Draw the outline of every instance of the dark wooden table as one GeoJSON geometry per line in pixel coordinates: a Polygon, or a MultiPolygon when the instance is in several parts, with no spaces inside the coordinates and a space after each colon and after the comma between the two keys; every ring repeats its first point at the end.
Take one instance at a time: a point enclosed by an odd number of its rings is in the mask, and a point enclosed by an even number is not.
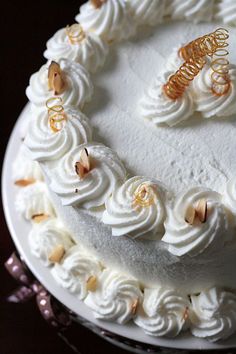
{"type": "MultiPolygon", "coordinates": [[[[1,91],[1,125],[0,129],[1,159],[2,161],[10,133],[17,118],[27,101],[25,94],[25,89],[28,84],[29,78],[32,73],[38,70],[45,60],[42,55],[46,42],[54,33],[57,29],[74,22],[74,17],[79,11],[80,4],[84,1],[62,1],[48,1],[44,0],[36,1],[6,1],[0,5],[1,27],[1,52],[0,56],[1,64],[1,73],[0,77],[1,91]]],[[[1,207],[0,246],[0,354],[61,354],[72,353],[67,346],[43,320],[40,315],[33,300],[24,304],[12,304],[5,301],[6,295],[17,286],[15,281],[10,278],[3,266],[4,262],[14,249],[4,218],[3,212],[1,207]]],[[[74,337],[77,343],[79,338],[81,353],[87,354],[106,353],[126,353],[104,341],[83,327],[77,326],[72,329],[72,338],[74,337]]]]}

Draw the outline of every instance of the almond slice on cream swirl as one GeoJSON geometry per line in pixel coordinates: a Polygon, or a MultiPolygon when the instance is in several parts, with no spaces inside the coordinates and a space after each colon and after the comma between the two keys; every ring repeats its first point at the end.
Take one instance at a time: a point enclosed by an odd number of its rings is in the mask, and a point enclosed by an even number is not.
{"type": "Polygon", "coordinates": [[[184,19],[184,18],[189,21],[194,21],[192,22],[197,23],[205,21],[211,21],[213,17],[214,11],[214,0],[166,0],[167,5],[166,8],[166,15],[170,15],[173,19],[184,19]]]}
{"type": "Polygon", "coordinates": [[[28,133],[25,140],[26,145],[30,151],[32,159],[39,161],[46,161],[58,159],[75,147],[91,140],[92,134],[92,130],[89,121],[85,115],[79,111],[69,106],[64,106],[65,119],[61,123],[61,128],[59,131],[55,132],[50,125],[50,119],[46,107],[44,112],[35,112],[36,117],[31,120],[28,133]]]}
{"type": "Polygon", "coordinates": [[[163,18],[165,5],[165,1],[161,0],[127,0],[127,6],[131,14],[139,25],[143,25],[145,24],[154,26],[155,25],[161,22],[162,22],[163,18]]]}
{"type": "Polygon", "coordinates": [[[153,124],[158,125],[166,124],[170,126],[174,126],[182,121],[187,119],[194,113],[195,107],[191,92],[189,88],[187,88],[183,95],[179,98],[175,100],[171,99],[165,94],[163,90],[163,86],[168,80],[168,78],[174,73],[166,72],[163,77],[158,77],[155,82],[145,93],[143,98],[140,103],[141,114],[143,118],[150,120],[153,124]]]}
{"type": "Polygon", "coordinates": [[[232,230],[229,225],[226,211],[222,202],[222,196],[218,193],[202,187],[193,187],[186,192],[179,195],[176,199],[173,209],[168,209],[168,216],[165,225],[165,233],[162,239],[162,241],[167,243],[169,252],[177,256],[181,256],[185,255],[196,256],[200,254],[210,247],[211,250],[220,249],[231,237],[232,230]],[[202,200],[206,201],[207,211],[205,220],[202,223],[197,217],[191,225],[187,218],[187,214],[190,207],[196,209],[202,200]]]}
{"type": "Polygon", "coordinates": [[[115,236],[129,235],[136,238],[149,232],[156,234],[163,232],[163,225],[166,214],[164,202],[165,189],[159,181],[155,179],[149,179],[145,177],[137,177],[139,176],[131,178],[112,192],[112,196],[105,202],[106,209],[103,214],[102,221],[107,225],[111,226],[112,230],[112,235],[115,236]]]}
{"type": "Polygon", "coordinates": [[[42,261],[45,266],[49,266],[53,263],[50,259],[50,256],[55,249],[59,246],[66,252],[70,248],[74,245],[67,231],[61,223],[57,218],[54,218],[43,222],[39,224],[35,224],[31,230],[29,234],[29,241],[31,253],[42,261]]]}
{"type": "MultiPolygon", "coordinates": [[[[192,84],[192,88],[194,99],[196,103],[196,110],[200,112],[204,118],[208,118],[216,116],[223,117],[232,115],[236,113],[236,66],[232,64],[229,67],[229,77],[231,81],[229,91],[223,95],[217,95],[212,92],[212,81],[211,79],[212,71],[208,63],[203,69],[200,73],[195,79],[192,84]]],[[[220,90],[220,84],[219,87],[220,90]]]]}
{"type": "Polygon", "coordinates": [[[52,190],[58,194],[61,197],[63,205],[67,205],[80,206],[86,209],[102,206],[118,185],[124,181],[126,177],[126,171],[121,161],[115,152],[102,144],[96,143],[91,143],[82,145],[73,149],[60,161],[54,171],[55,175],[52,179],[51,186],[52,190]],[[76,170],[76,164],[81,160],[82,153],[86,148],[86,150],[91,161],[91,170],[81,178],[76,170]]]}
{"type": "Polygon", "coordinates": [[[142,307],[140,306],[135,319],[133,321],[149,335],[160,337],[162,336],[169,337],[175,337],[183,330],[187,329],[189,325],[189,319],[190,303],[187,296],[182,295],[179,291],[170,289],[160,288],[155,289],[144,289],[144,297],[142,307]]]}
{"type": "Polygon", "coordinates": [[[44,53],[44,57],[49,60],[58,61],[63,58],[80,63],[82,65],[90,72],[94,72],[98,70],[98,68],[102,67],[105,61],[106,57],[108,53],[108,45],[100,37],[93,33],[84,33],[84,37],[82,40],[74,41],[71,44],[66,28],[62,28],[56,32],[52,38],[48,40],[47,44],[47,48],[44,53]]]}
{"type": "MultiPolygon", "coordinates": [[[[80,108],[82,108],[85,103],[91,100],[93,92],[93,85],[91,81],[90,76],[86,69],[81,65],[70,60],[64,59],[60,59],[58,63],[62,72],[62,78],[64,82],[64,86],[63,90],[61,94],[57,95],[61,97],[64,105],[73,106],[80,108]]],[[[48,63],[42,66],[39,71],[35,73],[31,76],[29,85],[26,90],[26,95],[33,105],[32,109],[45,110],[45,102],[54,94],[53,90],[49,90],[49,84],[48,75],[50,63],[49,61],[48,63]]]]}
{"type": "Polygon", "coordinates": [[[85,300],[85,304],[92,309],[94,316],[99,319],[116,322],[120,324],[124,324],[134,317],[139,304],[142,300],[142,294],[138,282],[135,278],[114,271],[104,270],[99,277],[97,282],[98,286],[96,291],[89,293],[85,300]]]}
{"type": "Polygon", "coordinates": [[[221,21],[226,24],[228,24],[232,26],[236,26],[236,2],[231,0],[220,0],[217,4],[216,6],[215,19],[221,21]]]}
{"type": "Polygon", "coordinates": [[[52,270],[52,274],[59,285],[64,288],[70,290],[68,291],[74,294],[81,300],[85,298],[88,292],[87,283],[90,277],[96,277],[100,274],[101,270],[101,265],[97,259],[89,254],[80,246],[76,245],[68,250],[65,255],[61,263],[56,263],[52,270]]]}
{"type": "Polygon", "coordinates": [[[191,296],[192,305],[193,311],[193,316],[191,316],[191,331],[193,335],[197,337],[204,338],[212,342],[214,342],[227,339],[229,337],[236,331],[236,294],[222,289],[213,287],[200,293],[200,295],[194,296],[196,295],[191,296]]]}
{"type": "Polygon", "coordinates": [[[125,1],[121,0],[92,0],[88,1],[80,7],[80,13],[75,17],[76,21],[80,23],[85,31],[90,31],[108,41],[113,40],[120,40],[127,37],[132,34],[134,30],[132,24],[128,16],[128,12],[126,6],[125,1]]]}

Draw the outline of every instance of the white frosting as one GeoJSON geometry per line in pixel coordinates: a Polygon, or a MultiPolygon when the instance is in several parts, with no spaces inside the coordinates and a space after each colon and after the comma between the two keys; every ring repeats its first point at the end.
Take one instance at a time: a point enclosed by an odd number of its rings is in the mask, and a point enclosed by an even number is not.
{"type": "Polygon", "coordinates": [[[162,240],[168,244],[168,250],[173,254],[179,256],[187,254],[192,256],[196,256],[204,251],[208,248],[217,248],[219,251],[224,245],[224,244],[230,236],[230,231],[228,228],[228,222],[226,212],[222,204],[222,196],[219,194],[208,189],[200,187],[195,187],[180,195],[175,202],[174,208],[169,211],[168,219],[165,223],[166,232],[162,239],[162,240]],[[200,199],[205,199],[207,202],[207,217],[206,222],[202,223],[198,220],[192,225],[185,221],[186,212],[189,206],[196,207],[200,199]]]}
{"type": "Polygon", "coordinates": [[[43,180],[43,176],[41,168],[37,161],[33,161],[31,160],[28,155],[28,151],[27,151],[25,146],[22,144],[18,153],[14,161],[12,168],[12,178],[15,182],[20,180],[37,181],[41,181],[43,180]]]}
{"type": "Polygon", "coordinates": [[[74,294],[81,300],[86,297],[88,292],[87,287],[87,283],[88,279],[92,276],[98,276],[101,271],[101,266],[97,259],[93,257],[89,254],[83,249],[79,246],[71,247],[64,257],[63,261],[59,264],[55,264],[52,270],[52,273],[59,285],[66,289],[70,292],[74,294]]]}
{"type": "MultiPolygon", "coordinates": [[[[234,215],[235,217],[236,215],[236,178],[229,180],[225,188],[224,196],[223,200],[226,205],[234,215]]],[[[235,221],[236,223],[236,220],[235,221]]]]}
{"type": "Polygon", "coordinates": [[[210,289],[200,293],[202,294],[195,296],[191,296],[193,310],[194,314],[191,319],[192,320],[191,331],[194,336],[207,339],[212,342],[225,339],[232,335],[236,330],[236,295],[230,292],[222,290],[219,288],[212,288],[210,289]]]}
{"type": "Polygon", "coordinates": [[[27,220],[31,220],[33,216],[44,214],[50,217],[55,215],[54,209],[50,199],[49,198],[48,191],[45,183],[41,182],[37,182],[26,187],[20,189],[16,195],[15,206],[18,213],[27,220]]]}
{"type": "Polygon", "coordinates": [[[164,123],[170,126],[173,126],[184,120],[188,118],[193,114],[194,110],[194,103],[189,88],[187,88],[183,95],[179,98],[175,100],[171,99],[164,93],[163,89],[163,85],[168,81],[168,77],[174,73],[165,73],[164,77],[158,77],[155,82],[148,90],[140,103],[141,107],[141,113],[144,118],[151,120],[153,124],[159,125],[164,123]]]}
{"type": "Polygon", "coordinates": [[[29,127],[29,131],[26,137],[25,142],[26,146],[29,148],[31,155],[34,160],[43,161],[54,160],[58,159],[75,147],[91,140],[92,133],[89,121],[84,114],[71,107],[64,106],[64,110],[66,117],[63,128],[58,132],[54,132],[49,125],[48,113],[46,108],[44,112],[35,112],[36,116],[32,119],[29,127]]]}
{"type": "Polygon", "coordinates": [[[83,145],[72,150],[61,160],[56,168],[55,168],[51,183],[52,190],[58,194],[61,198],[63,205],[74,205],[81,206],[87,209],[103,205],[105,201],[111,194],[120,182],[124,181],[126,174],[125,170],[117,154],[107,147],[101,144],[92,143],[83,145]],[[92,169],[82,178],[76,173],[75,164],[80,161],[81,150],[86,148],[93,165],[92,169]]]}
{"type": "Polygon", "coordinates": [[[165,0],[127,0],[127,2],[128,8],[131,14],[140,26],[141,25],[147,24],[153,26],[161,22],[163,18],[165,5],[165,0]]]}
{"type": "Polygon", "coordinates": [[[106,57],[108,53],[108,47],[106,43],[94,33],[87,33],[84,39],[79,43],[71,44],[67,35],[65,27],[56,32],[52,38],[48,40],[47,45],[47,49],[44,53],[44,57],[49,60],[53,60],[58,61],[62,58],[66,58],[72,61],[78,62],[82,65],[89,71],[94,72],[98,70],[104,64],[106,57]]]}
{"type": "Polygon", "coordinates": [[[88,1],[80,7],[80,13],[76,17],[76,21],[80,23],[85,31],[92,31],[92,32],[108,41],[113,40],[119,40],[127,37],[133,33],[132,23],[130,23],[126,9],[125,2],[122,0],[107,0],[100,6],[102,7],[97,8],[93,5],[91,1],[88,1]]]}
{"type": "MultiPolygon", "coordinates": [[[[85,103],[91,100],[93,92],[93,85],[90,78],[89,74],[85,68],[78,63],[73,62],[67,59],[61,59],[58,63],[62,71],[63,79],[65,82],[65,88],[63,92],[59,95],[62,99],[63,105],[74,106],[80,108],[82,108],[85,103]]],[[[29,100],[33,103],[34,107],[44,111],[46,101],[54,95],[53,91],[49,90],[48,81],[48,69],[50,64],[49,62],[42,66],[39,71],[35,73],[31,76],[29,85],[26,90],[26,94],[29,100]]]]}
{"type": "Polygon", "coordinates": [[[215,18],[218,20],[223,21],[223,23],[234,26],[236,26],[236,4],[234,0],[219,0],[216,10],[215,18]]]}
{"type": "Polygon", "coordinates": [[[91,308],[93,312],[95,317],[102,320],[106,320],[113,321],[123,324],[127,322],[134,316],[133,311],[133,305],[137,300],[141,302],[142,296],[138,282],[134,278],[118,273],[107,270],[105,270],[98,279],[98,289],[94,292],[90,292],[85,300],[85,304],[91,308]]]}
{"type": "Polygon", "coordinates": [[[104,212],[102,220],[105,224],[112,227],[112,235],[117,236],[128,235],[136,237],[143,235],[150,231],[155,234],[156,238],[158,233],[163,232],[163,224],[165,216],[165,208],[163,198],[163,188],[161,183],[157,180],[144,177],[133,177],[127,181],[113,192],[112,196],[106,201],[106,209],[104,212]],[[150,193],[147,193],[143,201],[145,205],[134,204],[135,200],[135,194],[141,186],[150,186],[150,193]],[[150,198],[153,198],[153,201],[149,203],[150,198]]]}
{"type": "Polygon", "coordinates": [[[185,312],[186,314],[190,305],[187,297],[182,295],[178,291],[162,288],[156,289],[145,289],[144,292],[143,309],[139,309],[138,315],[134,320],[137,325],[144,329],[147,334],[160,337],[160,336],[173,337],[177,336],[182,330],[188,328],[188,322],[187,315],[185,318],[185,312]]]}
{"type": "Polygon", "coordinates": [[[166,14],[169,15],[174,19],[184,19],[184,18],[189,21],[194,21],[192,22],[196,23],[204,21],[211,21],[213,17],[214,1],[215,0],[165,0],[169,2],[166,8],[166,14]]]}
{"type": "Polygon", "coordinates": [[[231,86],[229,90],[226,94],[220,96],[212,94],[212,83],[211,78],[212,70],[207,64],[202,71],[195,79],[193,82],[194,100],[196,103],[196,110],[202,113],[205,118],[215,117],[213,116],[224,117],[229,116],[235,114],[236,110],[236,66],[231,64],[229,74],[231,81],[231,86]]]}
{"type": "Polygon", "coordinates": [[[62,224],[55,218],[45,221],[39,224],[35,224],[32,228],[29,234],[29,242],[32,254],[34,255],[42,261],[44,265],[48,266],[53,263],[49,259],[51,254],[54,250],[59,245],[64,247],[65,251],[69,249],[73,244],[70,237],[68,233],[64,228],[62,224]]]}

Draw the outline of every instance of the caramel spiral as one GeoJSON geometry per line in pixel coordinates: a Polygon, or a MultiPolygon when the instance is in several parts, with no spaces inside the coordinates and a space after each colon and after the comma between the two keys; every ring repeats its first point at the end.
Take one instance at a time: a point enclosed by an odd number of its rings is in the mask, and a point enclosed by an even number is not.
{"type": "Polygon", "coordinates": [[[141,184],[137,189],[134,194],[133,207],[139,206],[142,207],[147,207],[151,206],[154,202],[154,196],[153,187],[147,184],[141,184]]]}
{"type": "Polygon", "coordinates": [[[81,25],[77,23],[74,24],[70,26],[68,25],[66,28],[66,33],[68,37],[71,44],[77,44],[81,42],[82,42],[85,37],[85,34],[83,30],[81,25]]]}
{"type": "Polygon", "coordinates": [[[206,63],[206,59],[203,57],[200,57],[196,58],[190,58],[178,69],[174,75],[170,76],[169,80],[168,81],[163,87],[163,89],[166,95],[171,99],[175,100],[182,96],[185,91],[185,89],[189,86],[191,82],[198,74],[202,69],[206,63]]]}
{"type": "Polygon", "coordinates": [[[53,132],[57,133],[58,132],[63,128],[63,123],[65,123],[66,119],[66,114],[65,116],[64,108],[62,104],[62,98],[60,97],[50,97],[46,102],[46,106],[48,110],[49,125],[53,132]]]}

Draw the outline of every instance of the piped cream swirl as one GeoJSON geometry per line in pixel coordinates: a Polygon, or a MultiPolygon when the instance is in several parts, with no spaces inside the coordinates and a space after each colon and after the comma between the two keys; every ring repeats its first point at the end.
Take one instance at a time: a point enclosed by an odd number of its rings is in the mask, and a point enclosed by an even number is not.
{"type": "MultiPolygon", "coordinates": [[[[85,68],[78,63],[73,62],[67,59],[61,59],[58,63],[62,71],[63,79],[65,82],[65,88],[61,94],[59,95],[62,99],[64,105],[73,106],[78,108],[82,108],[85,103],[91,100],[93,92],[93,85],[90,78],[89,74],[85,68]]],[[[35,73],[31,76],[29,85],[26,90],[26,94],[28,98],[34,106],[33,109],[36,108],[40,110],[45,110],[45,102],[54,94],[52,90],[49,89],[48,82],[48,76],[49,62],[42,66],[39,71],[35,73]]]]}
{"type": "Polygon", "coordinates": [[[98,279],[98,287],[96,291],[89,293],[85,300],[85,304],[92,309],[95,317],[99,319],[104,320],[113,321],[122,324],[127,323],[134,315],[134,308],[140,301],[141,303],[142,295],[137,280],[129,276],[124,275],[113,271],[105,270],[98,279]]]}
{"type": "MultiPolygon", "coordinates": [[[[227,184],[226,185],[225,191],[223,197],[223,201],[225,204],[230,210],[234,215],[236,218],[236,178],[232,178],[234,179],[229,180],[227,184]]],[[[235,222],[236,224],[236,221],[235,222]]]]}
{"type": "Polygon", "coordinates": [[[28,133],[25,140],[25,144],[29,149],[33,159],[39,161],[46,161],[58,159],[75,147],[91,140],[92,133],[89,121],[85,115],[71,107],[64,106],[64,110],[66,118],[60,131],[55,132],[51,129],[47,109],[43,112],[35,112],[36,117],[31,120],[28,133]]]}
{"type": "Polygon", "coordinates": [[[206,188],[198,187],[194,187],[177,197],[173,210],[169,210],[167,221],[165,223],[166,230],[162,240],[168,244],[168,248],[171,253],[177,256],[182,256],[187,254],[191,256],[196,256],[209,248],[212,249],[220,249],[226,241],[228,236],[230,235],[226,211],[222,203],[222,196],[216,192],[210,190],[206,188]],[[185,220],[187,211],[189,207],[196,207],[201,199],[205,199],[207,203],[207,217],[205,222],[197,221],[192,225],[185,220]]]}
{"type": "Polygon", "coordinates": [[[45,266],[48,266],[52,264],[50,260],[50,256],[57,246],[59,245],[63,247],[65,252],[70,248],[73,244],[70,237],[68,233],[64,228],[62,224],[55,218],[54,218],[47,221],[34,225],[29,234],[29,241],[31,253],[42,261],[45,266]]]}
{"type": "Polygon", "coordinates": [[[68,205],[81,206],[87,209],[102,206],[115,189],[119,183],[122,183],[125,179],[126,173],[122,163],[115,152],[102,144],[94,143],[82,145],[70,151],[59,163],[54,171],[55,175],[52,180],[51,185],[52,190],[60,196],[64,205],[68,205]],[[81,153],[84,148],[86,148],[92,163],[92,169],[81,179],[76,172],[75,164],[80,161],[81,153]]]}
{"type": "Polygon", "coordinates": [[[80,13],[76,17],[76,21],[81,24],[85,31],[92,31],[92,32],[108,41],[113,40],[120,40],[127,37],[133,33],[132,22],[128,20],[128,13],[125,2],[121,0],[106,0],[101,6],[97,8],[93,5],[92,1],[88,1],[80,7],[80,13]]]}
{"type": "Polygon", "coordinates": [[[183,330],[187,329],[188,325],[188,313],[190,305],[188,298],[177,291],[163,288],[156,289],[144,289],[144,299],[142,304],[143,310],[140,306],[137,316],[134,320],[137,325],[143,329],[146,333],[150,335],[159,337],[163,336],[168,337],[175,337],[183,330]]]}
{"type": "Polygon", "coordinates": [[[192,320],[191,331],[193,335],[197,337],[204,338],[212,342],[215,342],[220,340],[224,340],[231,336],[236,330],[236,295],[228,291],[218,288],[212,288],[202,292],[197,296],[191,296],[192,306],[194,313],[191,319],[192,320]]]}
{"type": "Polygon", "coordinates": [[[52,38],[48,40],[47,44],[47,48],[44,53],[44,57],[49,60],[53,60],[58,61],[62,58],[68,59],[79,63],[85,67],[89,72],[94,72],[98,70],[104,64],[106,57],[108,53],[108,46],[100,37],[93,33],[86,33],[84,39],[80,42],[72,44],[69,39],[65,27],[56,32],[52,38]]]}
{"type": "Polygon", "coordinates": [[[106,209],[101,220],[107,225],[111,226],[112,230],[112,235],[115,236],[129,235],[135,237],[141,236],[149,232],[157,234],[163,231],[163,224],[165,216],[164,195],[164,189],[162,185],[158,180],[145,178],[146,177],[133,177],[128,180],[122,185],[115,189],[111,197],[106,200],[106,209]],[[141,188],[145,188],[146,192],[142,199],[140,204],[136,202],[136,193],[142,193],[141,188]]]}
{"type": "Polygon", "coordinates": [[[217,5],[215,16],[215,19],[219,20],[226,24],[233,26],[236,26],[236,5],[235,1],[229,0],[220,0],[218,4],[217,5]]]}
{"type": "Polygon", "coordinates": [[[168,4],[167,4],[165,13],[170,16],[174,19],[184,19],[197,23],[205,21],[207,22],[211,21],[213,17],[214,1],[215,0],[168,0],[168,4]]]}
{"type": "Polygon", "coordinates": [[[98,260],[89,254],[80,246],[77,245],[69,249],[69,250],[64,257],[63,261],[60,264],[56,263],[52,270],[52,274],[60,286],[66,289],[70,292],[76,295],[80,300],[84,299],[87,295],[88,291],[87,287],[87,283],[90,277],[96,277],[100,274],[101,270],[101,266],[98,260]]]}
{"type": "Polygon", "coordinates": [[[169,72],[170,73],[165,73],[164,77],[159,77],[153,85],[148,89],[140,103],[141,115],[149,120],[156,125],[159,125],[164,123],[170,126],[173,126],[190,117],[193,113],[195,108],[192,96],[190,90],[187,88],[184,94],[179,98],[175,100],[170,99],[163,91],[163,85],[167,82],[170,75],[173,75],[169,72]]]}
{"type": "Polygon", "coordinates": [[[165,1],[161,0],[127,0],[127,6],[130,13],[133,16],[135,21],[140,25],[145,25],[145,24],[154,26],[155,25],[161,22],[163,18],[165,5],[165,1]]]}

